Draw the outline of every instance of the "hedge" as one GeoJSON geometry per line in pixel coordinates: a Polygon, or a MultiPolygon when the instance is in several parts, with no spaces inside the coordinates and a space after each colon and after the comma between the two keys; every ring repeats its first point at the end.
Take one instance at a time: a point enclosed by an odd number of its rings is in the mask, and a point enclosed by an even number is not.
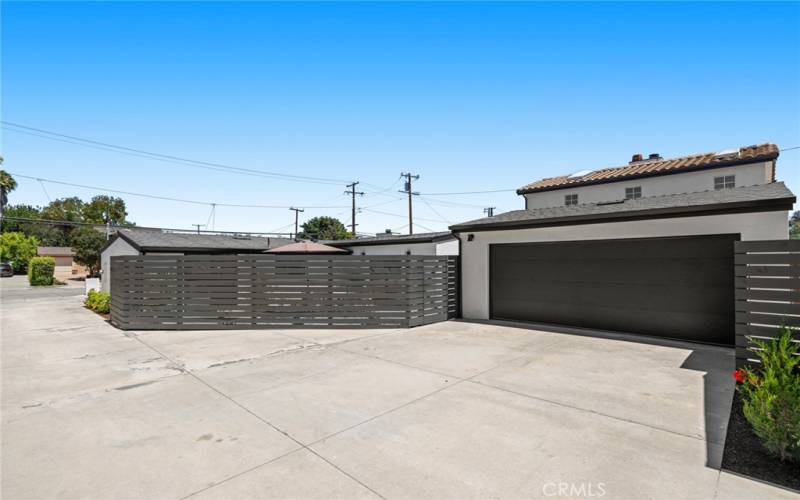
{"type": "Polygon", "coordinates": [[[28,267],[28,273],[29,283],[33,286],[48,286],[53,285],[55,281],[54,278],[55,262],[54,257],[38,256],[30,259],[28,267]]]}
{"type": "Polygon", "coordinates": [[[98,313],[110,313],[110,293],[92,290],[89,290],[88,295],[84,303],[86,307],[98,313]]]}

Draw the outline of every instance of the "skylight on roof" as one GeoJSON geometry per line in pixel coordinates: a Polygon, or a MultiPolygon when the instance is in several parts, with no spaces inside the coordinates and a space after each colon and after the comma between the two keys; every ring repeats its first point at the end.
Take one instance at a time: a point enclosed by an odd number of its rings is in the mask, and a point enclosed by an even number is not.
{"type": "Polygon", "coordinates": [[[583,177],[593,172],[593,170],[581,170],[579,171],[569,175],[568,178],[570,179],[574,179],[583,177]]]}

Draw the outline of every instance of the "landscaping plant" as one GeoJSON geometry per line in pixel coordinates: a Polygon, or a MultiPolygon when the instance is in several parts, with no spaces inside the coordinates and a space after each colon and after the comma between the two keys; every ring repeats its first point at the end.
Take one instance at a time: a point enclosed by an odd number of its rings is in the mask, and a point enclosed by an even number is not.
{"type": "Polygon", "coordinates": [[[751,350],[755,351],[761,363],[757,368],[741,368],[733,372],[742,398],[744,415],[767,450],[782,460],[800,461],[800,358],[797,354],[800,349],[800,344],[793,342],[793,331],[786,327],[782,327],[777,337],[769,341],[748,338],[757,346],[751,350]]]}
{"type": "Polygon", "coordinates": [[[110,294],[107,292],[98,291],[94,290],[90,290],[84,303],[86,307],[98,313],[102,313],[106,314],[110,312],[110,294]]]}
{"type": "Polygon", "coordinates": [[[28,266],[28,275],[29,283],[33,286],[49,286],[55,283],[54,275],[55,261],[53,257],[38,256],[30,259],[28,266]]]}
{"type": "Polygon", "coordinates": [[[27,236],[20,232],[6,232],[0,235],[0,260],[11,262],[15,272],[21,273],[25,271],[25,267],[31,258],[36,256],[38,241],[33,237],[27,236]]]}

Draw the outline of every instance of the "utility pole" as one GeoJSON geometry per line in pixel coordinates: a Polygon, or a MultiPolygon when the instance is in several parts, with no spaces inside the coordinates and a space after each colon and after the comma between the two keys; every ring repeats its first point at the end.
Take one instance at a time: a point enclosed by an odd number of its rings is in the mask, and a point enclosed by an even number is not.
{"type": "Polygon", "coordinates": [[[299,214],[300,212],[304,212],[304,209],[295,208],[290,206],[290,210],[295,211],[295,225],[294,238],[296,239],[298,235],[299,214]]]}
{"type": "Polygon", "coordinates": [[[484,208],[483,211],[486,215],[487,213],[487,217],[493,217],[494,209],[495,211],[496,207],[486,207],[488,208],[484,208]]]}
{"type": "Polygon", "coordinates": [[[346,186],[348,189],[345,194],[352,194],[352,217],[351,230],[353,238],[357,237],[356,236],[356,195],[364,196],[364,192],[357,192],[355,189],[359,183],[357,180],[346,186]]]}
{"type": "Polygon", "coordinates": [[[404,190],[399,192],[408,194],[408,203],[409,225],[409,234],[413,234],[413,217],[412,196],[420,193],[412,191],[412,179],[417,180],[419,179],[419,175],[413,175],[410,173],[401,173],[401,177],[405,177],[406,179],[404,190]]]}
{"type": "Polygon", "coordinates": [[[204,226],[204,224],[191,224],[196,227],[197,230],[197,234],[200,234],[200,227],[204,226]]]}

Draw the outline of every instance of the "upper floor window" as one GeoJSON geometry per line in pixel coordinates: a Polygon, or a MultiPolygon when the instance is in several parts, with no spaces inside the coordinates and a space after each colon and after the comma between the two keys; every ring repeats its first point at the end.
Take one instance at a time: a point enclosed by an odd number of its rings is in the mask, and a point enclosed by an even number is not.
{"type": "Polygon", "coordinates": [[[569,195],[565,195],[565,203],[564,201],[565,206],[577,205],[578,203],[578,194],[567,194],[569,195]]]}
{"type": "Polygon", "coordinates": [[[640,186],[630,187],[625,188],[625,199],[637,199],[642,197],[642,190],[640,186]]]}
{"type": "Polygon", "coordinates": [[[729,175],[725,176],[714,177],[714,189],[717,190],[735,188],[735,175],[729,175]]]}

